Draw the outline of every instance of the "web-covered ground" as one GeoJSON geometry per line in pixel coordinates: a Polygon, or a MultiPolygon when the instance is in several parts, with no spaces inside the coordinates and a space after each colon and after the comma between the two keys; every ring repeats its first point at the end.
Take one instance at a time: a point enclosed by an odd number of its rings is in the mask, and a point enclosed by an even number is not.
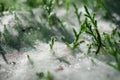
{"type": "MultiPolygon", "coordinates": [[[[79,50],[73,51],[70,50],[63,42],[59,41],[55,41],[54,48],[53,47],[54,53],[50,51],[49,44],[48,44],[41,41],[36,41],[36,45],[34,45],[34,49],[29,49],[24,51],[24,50],[20,52],[16,51],[12,51],[7,54],[6,55],[7,58],[10,63],[11,64],[6,64],[2,58],[2,56],[0,56],[0,80],[39,80],[38,76],[35,74],[42,72],[44,72],[46,75],[49,70],[51,76],[53,80],[96,80],[119,80],[120,78],[120,73],[112,67],[108,66],[102,59],[104,59],[105,58],[101,56],[100,60],[99,60],[92,56],[92,57],[85,54],[83,54],[87,52],[87,43],[89,43],[89,40],[79,46],[79,50]],[[28,57],[27,57],[29,54],[29,60],[28,57]]],[[[110,33],[111,31],[115,26],[115,25],[108,21],[103,20],[98,17],[97,16],[98,20],[99,29],[102,33],[104,31],[110,33]]],[[[65,17],[65,21],[67,22],[63,23],[67,26],[66,28],[71,31],[72,27],[78,26],[77,19],[73,16],[76,16],[72,14],[68,14],[72,12],[67,12],[68,16],[67,20],[65,17]]],[[[1,32],[3,29],[3,25],[6,24],[12,27],[15,23],[14,22],[14,16],[12,15],[6,14],[6,16],[2,17],[1,20],[1,32]]],[[[66,11],[63,9],[61,9],[57,11],[57,16],[61,17],[64,19],[65,16],[66,18],[66,11]]],[[[9,27],[8,27],[11,34],[16,35],[17,35],[17,31],[16,33],[15,30],[9,27]]],[[[28,23],[23,20],[23,25],[28,25],[29,23],[28,21],[28,23]]],[[[86,38],[88,38],[88,36],[84,35],[82,35],[81,39],[86,38]]],[[[37,18],[38,18],[37,14],[36,16],[37,21],[39,21],[37,18]]],[[[82,8],[79,9],[82,10],[82,8]]]]}

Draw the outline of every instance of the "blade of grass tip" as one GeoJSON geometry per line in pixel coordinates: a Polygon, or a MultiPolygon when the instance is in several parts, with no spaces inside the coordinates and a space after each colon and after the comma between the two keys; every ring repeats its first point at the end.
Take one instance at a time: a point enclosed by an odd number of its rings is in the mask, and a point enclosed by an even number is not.
{"type": "Polygon", "coordinates": [[[85,12],[87,13],[86,16],[91,17],[89,16],[90,14],[86,6],[84,5],[85,12]]]}
{"type": "Polygon", "coordinates": [[[5,55],[5,53],[1,52],[0,52],[5,62],[8,64],[8,61],[5,55]]]}
{"type": "Polygon", "coordinates": [[[72,3],[73,6],[75,10],[76,15],[78,16],[78,9],[75,3],[72,3]]]}
{"type": "Polygon", "coordinates": [[[46,76],[46,80],[51,80],[51,76],[49,71],[48,71],[46,76]]]}
{"type": "Polygon", "coordinates": [[[81,22],[80,18],[82,14],[82,12],[79,13],[79,11],[76,5],[75,4],[74,2],[73,5],[73,6],[75,10],[75,14],[76,14],[78,21],[80,27],[81,25],[80,26],[81,22]]]}
{"type": "Polygon", "coordinates": [[[50,46],[51,51],[53,48],[54,43],[55,41],[55,37],[51,37],[51,40],[49,44],[50,46]]]}
{"type": "Polygon", "coordinates": [[[92,44],[88,44],[88,48],[87,53],[88,54],[91,52],[92,44]]]}
{"type": "Polygon", "coordinates": [[[73,27],[73,33],[74,31],[75,38],[74,42],[76,43],[78,41],[80,34],[79,33],[81,32],[77,33],[77,32],[73,27]]]}
{"type": "Polygon", "coordinates": [[[75,10],[75,13],[78,19],[80,18],[80,13],[79,15],[78,9],[75,3],[73,3],[73,6],[75,10]]]}
{"type": "Polygon", "coordinates": [[[98,22],[94,20],[95,14],[93,14],[93,18],[89,12],[87,7],[85,5],[84,7],[86,13],[85,16],[89,18],[93,24],[95,28],[96,27],[97,27],[96,23],[98,22]]]}
{"type": "Polygon", "coordinates": [[[72,4],[75,9],[77,9],[77,8],[74,2],[72,4]]]}
{"type": "Polygon", "coordinates": [[[120,32],[117,33],[119,37],[120,39],[120,32]]]}
{"type": "MultiPolygon", "coordinates": [[[[2,47],[1,45],[0,48],[0,53],[2,56],[5,62],[8,64],[8,61],[5,55],[6,53],[6,52],[2,47]]],[[[2,35],[0,31],[0,39],[2,35]]],[[[0,41],[0,43],[1,43],[1,42],[0,41]]]]}
{"type": "Polygon", "coordinates": [[[69,9],[69,0],[66,0],[65,2],[65,6],[68,11],[69,9]]]}
{"type": "Polygon", "coordinates": [[[78,36],[77,32],[73,27],[73,31],[76,38],[78,36]]]}

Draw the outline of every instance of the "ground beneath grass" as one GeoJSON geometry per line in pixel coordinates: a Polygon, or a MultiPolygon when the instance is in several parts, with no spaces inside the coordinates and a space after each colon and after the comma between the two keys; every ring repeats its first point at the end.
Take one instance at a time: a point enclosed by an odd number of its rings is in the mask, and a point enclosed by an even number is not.
{"type": "Polygon", "coordinates": [[[16,53],[7,54],[6,56],[8,59],[10,63],[10,64],[3,63],[5,62],[0,58],[0,80],[39,80],[37,75],[35,74],[41,72],[47,73],[47,71],[49,71],[53,79],[54,80],[91,80],[95,79],[96,80],[119,80],[120,78],[119,73],[120,75],[120,73],[111,67],[104,63],[95,59],[95,58],[90,57],[81,53],[73,53],[67,48],[66,47],[63,43],[57,42],[55,44],[55,52],[56,53],[52,54],[49,49],[49,46],[50,45],[41,43],[35,47],[37,48],[24,53],[20,53],[14,52],[16,53]],[[28,60],[27,55],[29,55],[32,62],[32,63],[28,60]]]}

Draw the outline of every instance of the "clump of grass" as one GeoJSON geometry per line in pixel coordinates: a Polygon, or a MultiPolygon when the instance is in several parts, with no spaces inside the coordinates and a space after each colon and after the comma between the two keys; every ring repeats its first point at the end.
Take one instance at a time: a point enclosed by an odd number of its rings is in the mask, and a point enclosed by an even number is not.
{"type": "Polygon", "coordinates": [[[95,14],[91,15],[86,6],[84,6],[86,14],[85,13],[86,18],[85,23],[87,30],[86,28],[86,33],[92,36],[93,41],[92,45],[91,43],[89,48],[90,50],[91,46],[96,46],[97,48],[96,52],[94,53],[98,54],[99,53],[102,46],[102,42],[100,33],[98,29],[97,22],[95,19],[95,14]]]}
{"type": "Polygon", "coordinates": [[[85,41],[83,40],[79,40],[80,37],[83,32],[85,32],[86,28],[84,25],[85,25],[84,21],[83,24],[80,19],[81,18],[81,14],[83,13],[79,13],[77,6],[73,3],[73,6],[75,10],[75,13],[77,17],[79,25],[79,29],[80,28],[78,32],[73,28],[73,32],[75,37],[74,41],[70,44],[66,42],[64,42],[67,46],[68,47],[72,49],[74,49],[79,45],[85,41]]]}
{"type": "Polygon", "coordinates": [[[42,4],[43,12],[43,16],[42,16],[45,20],[48,27],[49,25],[49,28],[52,32],[54,35],[59,34],[60,36],[60,37],[56,37],[59,41],[61,36],[62,37],[64,37],[64,41],[68,42],[69,44],[73,39],[73,35],[72,37],[71,33],[69,33],[67,29],[65,27],[65,25],[64,25],[62,20],[58,17],[54,11],[55,6],[54,6],[53,2],[55,1],[53,0],[47,0],[43,1],[43,6],[42,4]]]}
{"type": "Polygon", "coordinates": [[[57,20],[54,19],[58,19],[58,18],[54,12],[53,10],[54,8],[53,0],[42,0],[42,2],[43,14],[42,14],[47,20],[50,26],[54,25],[54,23],[55,25],[57,20]]]}
{"type": "Polygon", "coordinates": [[[116,30],[118,29],[114,29],[111,34],[103,33],[103,41],[105,45],[103,48],[104,53],[107,53],[109,55],[114,59],[115,63],[115,64],[110,63],[112,62],[107,62],[109,65],[120,71],[120,50],[119,52],[120,48],[120,44],[119,40],[120,38],[120,34],[119,36],[120,32],[118,31],[116,30]]]}
{"type": "Polygon", "coordinates": [[[77,32],[74,28],[73,30],[75,37],[74,41],[70,44],[66,42],[64,42],[67,46],[68,47],[72,49],[74,49],[79,45],[85,41],[83,40],[79,40],[80,35],[79,32],[77,32]]]}
{"type": "Polygon", "coordinates": [[[54,7],[53,0],[43,0],[43,6],[42,4],[43,10],[43,14],[45,18],[46,18],[49,24],[49,26],[57,26],[60,25],[58,24],[63,25],[61,20],[57,17],[55,12],[54,11],[55,5],[54,7]]]}
{"type": "Polygon", "coordinates": [[[89,43],[88,52],[89,53],[92,47],[92,46],[96,46],[97,48],[96,52],[94,53],[98,54],[100,52],[100,48],[102,52],[103,50],[103,53],[105,53],[111,56],[113,59],[115,63],[115,64],[112,62],[110,61],[106,63],[108,64],[116,69],[120,71],[120,51],[119,53],[120,47],[120,41],[119,43],[120,37],[120,33],[118,29],[117,28],[113,30],[111,34],[108,34],[104,32],[103,35],[100,35],[100,33],[97,27],[98,27],[97,25],[97,21],[95,19],[95,14],[91,15],[86,6],[84,7],[86,12],[85,16],[86,16],[85,24],[87,29],[86,28],[86,33],[92,36],[92,41],[93,41],[90,45],[89,43]]]}

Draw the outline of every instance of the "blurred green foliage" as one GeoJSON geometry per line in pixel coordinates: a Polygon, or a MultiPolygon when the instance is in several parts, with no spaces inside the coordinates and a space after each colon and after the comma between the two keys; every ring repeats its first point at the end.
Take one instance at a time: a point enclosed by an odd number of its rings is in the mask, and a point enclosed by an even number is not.
{"type": "Polygon", "coordinates": [[[120,44],[119,39],[120,41],[120,35],[119,37],[120,31],[118,30],[117,29],[117,28],[113,30],[111,34],[103,33],[103,38],[102,38],[104,43],[103,52],[104,53],[106,53],[110,55],[111,57],[112,55],[113,60],[114,58],[115,64],[113,62],[109,62],[107,63],[116,69],[120,71],[120,50],[119,52],[120,48],[120,44]]]}

